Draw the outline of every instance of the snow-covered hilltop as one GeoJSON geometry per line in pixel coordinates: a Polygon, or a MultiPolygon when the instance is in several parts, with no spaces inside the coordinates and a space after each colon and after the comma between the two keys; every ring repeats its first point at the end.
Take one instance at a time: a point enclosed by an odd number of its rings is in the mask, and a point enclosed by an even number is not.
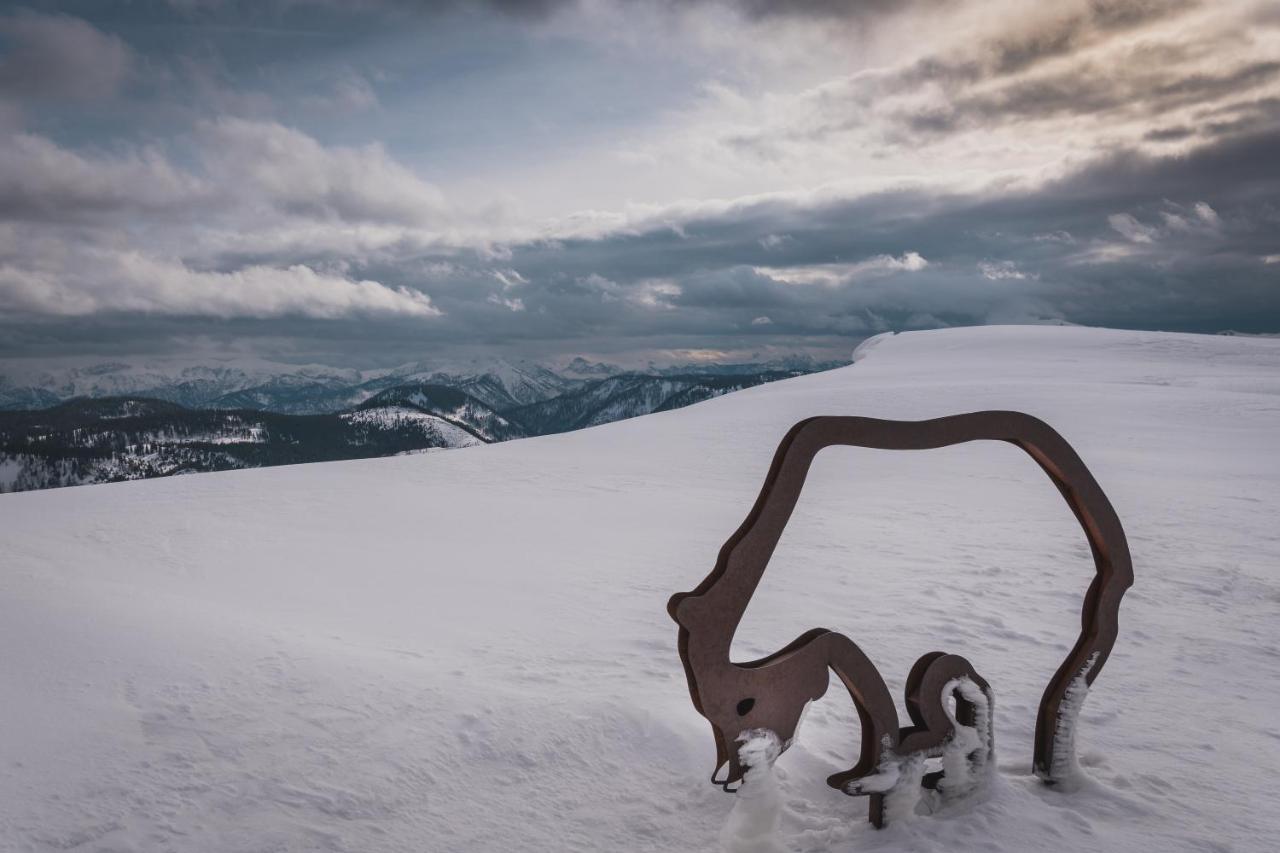
{"type": "Polygon", "coordinates": [[[1280,544],[1274,519],[1280,499],[1280,341],[1068,328],[995,327],[902,334],[878,340],[849,367],[758,386],[690,407],[568,434],[425,455],[245,471],[0,496],[0,849],[20,851],[712,851],[733,801],[709,783],[715,757],[710,729],[691,707],[665,600],[699,582],[751,505],[778,440],[795,420],[820,413],[922,418],[987,408],[1019,408],[1051,422],[1084,456],[1126,523],[1138,581],[1124,602],[1117,648],[1084,705],[1077,739],[1083,777],[1075,793],[1045,789],[1030,773],[1031,739],[1039,693],[1078,630],[1081,596],[1093,572],[1086,542],[1055,489],[1020,450],[998,444],[913,453],[825,450],[737,637],[735,654],[755,658],[817,625],[840,630],[864,646],[898,695],[912,660],[933,648],[964,654],[994,685],[997,776],[980,799],[879,832],[865,823],[865,804],[827,788],[823,779],[857,757],[857,717],[838,684],[809,713],[797,745],[778,761],[782,844],[792,851],[1272,851],[1280,832],[1271,792],[1280,762],[1280,544]]]}

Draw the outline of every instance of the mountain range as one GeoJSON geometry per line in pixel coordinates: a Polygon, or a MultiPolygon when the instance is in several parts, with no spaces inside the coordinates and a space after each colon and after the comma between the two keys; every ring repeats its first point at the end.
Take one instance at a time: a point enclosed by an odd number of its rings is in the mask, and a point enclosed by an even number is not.
{"type": "Polygon", "coordinates": [[[270,377],[230,368],[184,368],[172,374],[110,365],[66,373],[42,386],[8,383],[0,388],[0,455],[0,491],[15,491],[239,468],[381,456],[459,447],[564,432],[685,406],[740,389],[835,365],[810,362],[762,365],[711,365],[612,375],[610,366],[577,360],[562,373],[538,365],[502,363],[475,374],[410,365],[373,375],[311,368],[270,377]],[[65,393],[96,392],[60,399],[65,393]]]}
{"type": "Polygon", "coordinates": [[[161,365],[109,362],[56,369],[33,369],[0,362],[0,410],[29,410],[45,408],[76,398],[144,397],[177,403],[190,408],[249,409],[294,414],[336,413],[355,407],[384,390],[410,384],[430,384],[457,388],[498,411],[536,403],[582,388],[592,382],[620,375],[679,376],[749,375],[763,373],[806,373],[837,366],[845,362],[821,362],[802,355],[768,361],[728,364],[647,365],[631,369],[577,357],[557,369],[532,362],[489,358],[449,363],[412,362],[388,369],[364,370],[316,365],[292,365],[270,362],[215,365],[193,364],[161,365]]]}

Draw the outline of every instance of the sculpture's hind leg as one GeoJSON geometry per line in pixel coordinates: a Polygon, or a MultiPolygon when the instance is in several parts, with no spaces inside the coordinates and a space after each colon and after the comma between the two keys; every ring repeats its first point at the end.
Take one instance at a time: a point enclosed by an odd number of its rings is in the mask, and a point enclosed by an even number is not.
{"type": "Polygon", "coordinates": [[[975,788],[992,761],[994,746],[992,723],[993,700],[990,686],[963,657],[934,652],[921,657],[913,667],[906,684],[906,703],[914,726],[901,730],[902,751],[922,751],[929,757],[942,757],[942,769],[925,775],[922,780],[924,787],[936,790],[945,798],[964,795],[975,788]],[[949,705],[951,699],[955,701],[954,712],[949,705]]]}
{"type": "Polygon", "coordinates": [[[942,769],[931,785],[926,781],[926,785],[936,790],[943,801],[966,796],[978,788],[994,763],[994,746],[992,726],[993,698],[989,686],[966,675],[949,681],[943,692],[950,692],[955,698],[955,715],[951,734],[942,746],[942,769]]]}
{"type": "Polygon", "coordinates": [[[963,657],[933,651],[921,657],[913,667],[906,684],[906,705],[913,724],[900,730],[899,742],[893,757],[897,763],[896,780],[892,788],[883,792],[884,806],[874,823],[881,827],[891,819],[904,817],[914,811],[924,789],[933,789],[943,801],[963,796],[977,788],[993,761],[992,712],[993,702],[989,685],[963,657]],[[925,759],[942,758],[942,769],[925,773],[925,759]],[[952,698],[955,702],[954,712],[948,703],[952,698]]]}

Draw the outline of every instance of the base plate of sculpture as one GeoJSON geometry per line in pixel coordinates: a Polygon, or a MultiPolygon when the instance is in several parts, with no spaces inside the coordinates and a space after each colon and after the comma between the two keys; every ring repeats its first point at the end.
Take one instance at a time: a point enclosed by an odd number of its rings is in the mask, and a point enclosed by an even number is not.
{"type": "Polygon", "coordinates": [[[921,421],[897,421],[858,417],[815,417],[797,423],[781,441],[759,496],[744,522],[724,544],[712,572],[693,590],[671,596],[667,610],[679,627],[678,647],[695,708],[711,723],[718,755],[713,781],[731,791],[741,784],[749,767],[741,753],[740,745],[765,731],[780,744],[773,757],[790,747],[805,707],[825,694],[833,671],[846,688],[859,715],[862,733],[860,759],[851,769],[829,776],[827,783],[849,795],[869,797],[868,819],[878,828],[911,813],[924,795],[943,801],[969,793],[993,765],[993,697],[990,685],[965,658],[936,650],[920,656],[908,675],[904,692],[910,725],[902,725],[885,679],[851,638],[826,628],[813,628],[771,655],[748,663],[731,661],[730,650],[735,633],[797,503],[814,457],[823,448],[837,445],[896,450],[932,449],[981,440],[1006,441],[1026,451],[1048,475],[1081,525],[1094,557],[1095,575],[1083,598],[1081,634],[1044,689],[1037,716],[1033,769],[1049,785],[1061,780],[1073,763],[1075,717],[1087,687],[1097,678],[1116,641],[1120,600],[1134,578],[1124,530],[1108,498],[1073,448],[1051,427],[1030,415],[1009,411],[985,411],[921,421]]]}

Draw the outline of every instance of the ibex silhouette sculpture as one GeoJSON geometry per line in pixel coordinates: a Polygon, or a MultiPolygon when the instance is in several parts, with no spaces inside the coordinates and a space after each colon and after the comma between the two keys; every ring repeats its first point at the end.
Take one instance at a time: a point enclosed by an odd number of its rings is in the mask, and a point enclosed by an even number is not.
{"type": "MultiPolygon", "coordinates": [[[[694,706],[712,724],[717,750],[715,781],[729,789],[741,782],[746,771],[734,746],[745,733],[763,729],[776,735],[784,751],[790,744],[806,704],[825,694],[832,669],[847,688],[861,719],[862,753],[854,768],[830,776],[827,783],[851,795],[869,795],[869,820],[878,827],[886,823],[884,800],[891,784],[938,785],[941,773],[894,782],[877,775],[886,756],[936,756],[956,734],[956,726],[991,725],[990,689],[965,658],[940,652],[927,653],[914,664],[906,683],[906,702],[912,725],[900,728],[897,712],[883,677],[859,647],[844,635],[820,628],[806,632],[784,648],[760,660],[736,664],[729,657],[733,637],[798,500],[812,460],[825,446],[840,445],[897,450],[933,449],[978,440],[999,440],[1013,443],[1028,453],[1050,477],[1081,524],[1093,552],[1096,574],[1085,595],[1080,636],[1046,687],[1037,714],[1033,770],[1049,784],[1061,780],[1071,763],[1073,712],[1078,709],[1078,693],[1063,707],[1074,685],[1094,683],[1117,640],[1119,601],[1134,579],[1124,530],[1109,500],[1079,456],[1055,430],[1033,416],[1011,411],[987,411],[915,422],[853,417],[815,417],[797,423],[782,440],[755,504],[744,522],[722,547],[714,569],[693,591],[672,596],[667,610],[679,626],[679,649],[694,706]],[[955,715],[948,713],[948,693],[956,699],[955,715]]],[[[987,756],[971,755],[979,763],[987,756]]]]}

